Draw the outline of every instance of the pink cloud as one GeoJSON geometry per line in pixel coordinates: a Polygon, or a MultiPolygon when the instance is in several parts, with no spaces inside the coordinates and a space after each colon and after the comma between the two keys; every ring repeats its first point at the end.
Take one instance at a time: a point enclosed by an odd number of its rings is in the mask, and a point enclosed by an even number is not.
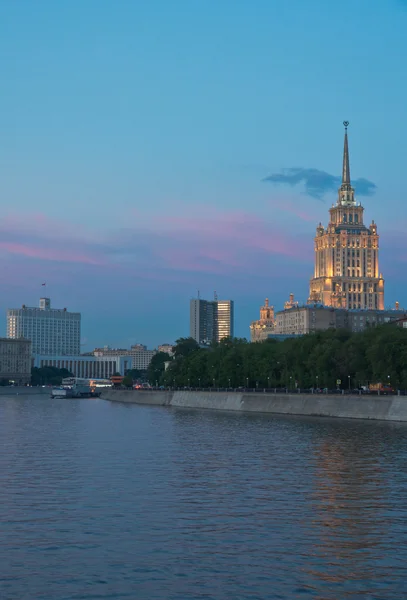
{"type": "Polygon", "coordinates": [[[319,218],[311,213],[303,211],[304,210],[299,209],[297,205],[293,202],[289,200],[285,200],[277,205],[275,203],[276,208],[281,211],[293,215],[297,218],[305,222],[311,222],[316,223],[321,220],[321,215],[319,218]]]}
{"type": "Polygon", "coordinates": [[[55,247],[49,249],[38,247],[29,246],[21,243],[5,242],[0,241],[0,248],[11,254],[16,254],[31,258],[36,258],[45,260],[65,262],[76,262],[94,265],[99,265],[103,264],[100,260],[74,251],[60,249],[55,247]]]}

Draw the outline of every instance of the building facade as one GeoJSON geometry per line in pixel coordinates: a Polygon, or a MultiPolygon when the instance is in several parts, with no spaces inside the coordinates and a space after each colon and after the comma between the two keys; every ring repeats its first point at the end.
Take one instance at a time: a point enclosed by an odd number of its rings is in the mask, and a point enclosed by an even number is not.
{"type": "Polygon", "coordinates": [[[159,353],[160,352],[167,353],[171,358],[174,354],[174,346],[171,344],[160,344],[157,349],[159,353]]]}
{"type": "Polygon", "coordinates": [[[31,347],[31,341],[24,339],[18,339],[0,338],[0,380],[12,381],[17,385],[25,385],[30,383],[31,375],[32,358],[31,347]]]}
{"type": "Polygon", "coordinates": [[[379,269],[379,238],[377,226],[373,220],[369,227],[364,226],[364,207],[355,200],[354,190],[351,185],[347,128],[349,123],[344,121],[345,129],[342,175],[342,182],[338,192],[337,203],[329,209],[330,217],[327,229],[321,223],[317,226],[315,241],[315,262],[314,275],[310,281],[309,304],[319,303],[329,307],[349,309],[384,310],[384,280],[379,269]]]}
{"type": "Polygon", "coordinates": [[[50,298],[40,298],[39,307],[28,307],[24,305],[18,309],[7,309],[7,337],[11,339],[25,338],[31,341],[33,354],[52,355],[76,355],[80,353],[81,320],[81,314],[68,312],[66,308],[60,309],[52,309],[50,298]]]}
{"type": "Polygon", "coordinates": [[[276,318],[275,335],[301,335],[329,329],[346,329],[353,332],[362,332],[367,328],[389,323],[401,318],[406,314],[404,310],[374,310],[352,309],[350,310],[324,306],[320,304],[312,305],[307,304],[302,306],[297,306],[280,311],[276,313],[276,318]]]}
{"type": "Polygon", "coordinates": [[[147,370],[152,358],[156,354],[156,350],[147,350],[146,346],[139,344],[135,344],[129,349],[110,348],[109,346],[105,346],[102,348],[96,348],[91,355],[98,357],[123,357],[128,358],[131,362],[131,367],[128,368],[137,369],[143,371],[147,370]]]}
{"type": "Polygon", "coordinates": [[[56,355],[52,356],[34,355],[34,366],[38,368],[49,366],[61,369],[67,369],[74,377],[85,378],[89,378],[106,379],[117,373],[124,376],[128,370],[132,368],[132,364],[131,357],[115,356],[104,356],[80,355],[76,356],[56,355]]]}
{"type": "Polygon", "coordinates": [[[255,342],[267,340],[269,336],[274,333],[275,326],[275,322],[274,307],[269,305],[269,300],[270,299],[266,298],[264,305],[260,307],[260,319],[251,323],[250,328],[250,334],[251,342],[255,342]]]}
{"type": "Polygon", "coordinates": [[[200,344],[208,344],[214,341],[217,342],[227,337],[234,337],[234,302],[231,300],[216,300],[210,301],[199,299],[191,299],[190,304],[190,336],[200,344]]]}

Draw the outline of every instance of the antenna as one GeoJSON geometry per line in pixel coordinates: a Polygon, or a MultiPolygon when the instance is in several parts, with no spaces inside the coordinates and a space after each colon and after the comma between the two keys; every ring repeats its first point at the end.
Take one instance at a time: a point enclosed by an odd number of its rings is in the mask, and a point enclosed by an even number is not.
{"type": "Polygon", "coordinates": [[[218,296],[216,291],[214,291],[214,300],[217,301],[218,300],[218,296]]]}
{"type": "Polygon", "coordinates": [[[200,292],[201,291],[197,290],[197,298],[200,299],[200,292]]]}

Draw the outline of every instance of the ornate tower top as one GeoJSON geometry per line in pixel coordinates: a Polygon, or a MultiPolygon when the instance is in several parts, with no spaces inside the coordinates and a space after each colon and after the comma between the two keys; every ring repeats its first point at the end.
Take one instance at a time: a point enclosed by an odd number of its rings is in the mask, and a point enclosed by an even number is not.
{"type": "Polygon", "coordinates": [[[342,185],[350,185],[350,174],[349,159],[348,140],[347,129],[349,125],[349,121],[344,121],[343,124],[345,128],[344,145],[343,159],[342,178],[342,185]]]}
{"type": "Polygon", "coordinates": [[[344,141],[343,161],[342,172],[342,182],[340,187],[338,191],[338,205],[356,205],[354,197],[354,190],[351,186],[350,179],[350,168],[347,128],[348,130],[349,122],[344,120],[343,124],[345,128],[344,141]]]}

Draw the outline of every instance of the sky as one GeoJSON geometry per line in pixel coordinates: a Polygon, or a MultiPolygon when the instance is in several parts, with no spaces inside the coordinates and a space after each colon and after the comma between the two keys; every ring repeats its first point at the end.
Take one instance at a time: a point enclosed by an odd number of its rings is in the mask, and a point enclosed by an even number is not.
{"type": "Polygon", "coordinates": [[[82,346],[85,351],[104,344],[122,348],[138,342],[153,347],[189,334],[189,300],[200,292],[200,297],[235,300],[235,335],[248,338],[250,321],[257,319],[265,297],[279,310],[291,292],[305,303],[313,270],[313,239],[318,221],[327,224],[329,206],[335,201],[342,161],[344,119],[349,121],[351,176],[358,200],[365,206],[365,222],[376,221],[381,239],[380,267],[386,281],[385,304],[407,306],[407,255],[405,181],[407,147],[406,80],[407,48],[407,0],[114,0],[18,0],[0,0],[0,281],[1,291],[0,335],[6,332],[6,308],[37,304],[41,295],[51,296],[53,306],[82,312],[82,346]]]}

